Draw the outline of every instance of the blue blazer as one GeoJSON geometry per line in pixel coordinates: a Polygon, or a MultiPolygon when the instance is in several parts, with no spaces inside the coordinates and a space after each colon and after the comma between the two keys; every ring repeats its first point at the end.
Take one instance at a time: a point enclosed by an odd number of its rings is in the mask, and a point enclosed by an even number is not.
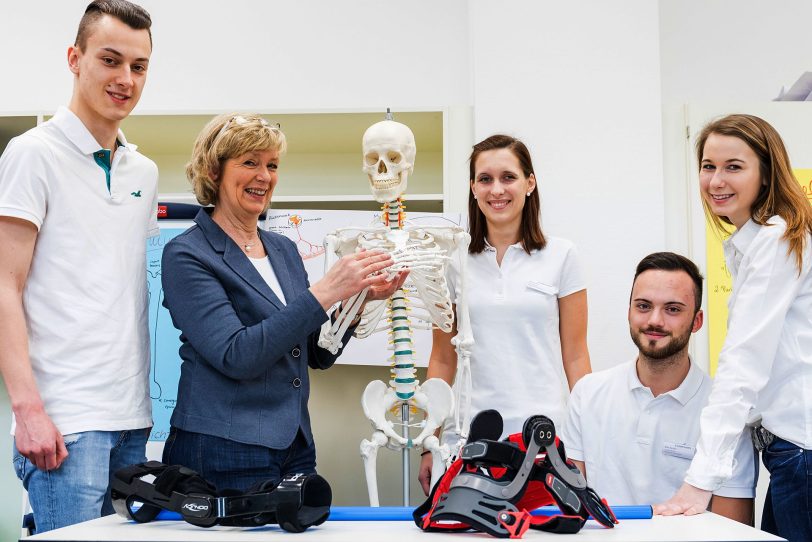
{"type": "MultiPolygon", "coordinates": [[[[176,405],[171,420],[171,425],[184,430],[277,449],[289,447],[300,428],[308,442],[313,442],[307,403],[309,395],[308,367],[323,369],[330,367],[338,356],[316,345],[321,324],[328,318],[320,304],[310,292],[306,271],[295,246],[287,237],[260,230],[259,235],[287,301],[287,306],[279,300],[242,251],[211,218],[206,210],[201,209],[195,219],[196,225],[169,242],[164,248],[162,262],[163,304],[170,312],[174,326],[181,331],[181,371],[176,405]]],[[[349,330],[343,344],[350,338],[349,330]]]]}

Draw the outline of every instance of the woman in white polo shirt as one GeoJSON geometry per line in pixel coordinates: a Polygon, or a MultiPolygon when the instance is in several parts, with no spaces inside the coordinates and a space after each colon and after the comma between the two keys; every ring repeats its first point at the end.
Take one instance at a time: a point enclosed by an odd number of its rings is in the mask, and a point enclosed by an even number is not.
{"type": "MultiPolygon", "coordinates": [[[[568,392],[580,377],[591,371],[586,339],[587,321],[587,301],[585,280],[575,247],[571,242],[543,234],[540,223],[540,199],[530,153],[521,141],[507,135],[494,135],[474,145],[470,159],[469,230],[471,234],[465,286],[475,344],[471,355],[471,416],[484,409],[497,409],[503,417],[505,434],[520,432],[526,417],[535,414],[546,414],[558,425],[564,421],[568,392]]],[[[457,357],[450,340],[455,333],[447,334],[435,330],[427,377],[439,377],[452,384],[457,369],[457,357]]],[[[419,481],[428,494],[432,458],[426,453],[421,463],[419,481]]],[[[443,440],[450,443],[455,437],[447,424],[443,440]]],[[[457,295],[454,279],[449,277],[453,300],[457,295]]]]}
{"type": "Polygon", "coordinates": [[[714,226],[726,236],[725,224],[735,226],[735,231],[724,243],[726,262],[734,283],[729,303],[728,329],[711,394],[701,416],[701,434],[695,455],[680,491],[668,502],[655,508],[659,514],[700,513],[706,509],[710,493],[730,477],[733,467],[733,452],[746,425],[761,424],[754,432],[754,440],[771,475],[762,521],[762,529],[793,541],[812,541],[812,332],[812,208],[794,176],[783,141],[773,127],[760,118],[748,115],[730,115],[706,125],[697,142],[701,192],[706,213],[714,226]]]}

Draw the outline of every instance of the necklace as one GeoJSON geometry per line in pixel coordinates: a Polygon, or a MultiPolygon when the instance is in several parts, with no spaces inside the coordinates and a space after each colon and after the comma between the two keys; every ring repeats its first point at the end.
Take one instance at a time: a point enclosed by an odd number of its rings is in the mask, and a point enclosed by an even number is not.
{"type": "Polygon", "coordinates": [[[242,241],[242,246],[245,252],[250,252],[253,248],[257,246],[257,242],[259,241],[258,235],[256,238],[242,241]]]}
{"type": "Polygon", "coordinates": [[[213,219],[232,239],[240,247],[247,253],[256,247],[259,240],[258,232],[255,228],[253,231],[247,229],[236,221],[225,218],[218,219],[213,216],[213,219]],[[251,237],[245,241],[244,236],[251,237]],[[241,236],[244,239],[239,239],[241,236]]]}

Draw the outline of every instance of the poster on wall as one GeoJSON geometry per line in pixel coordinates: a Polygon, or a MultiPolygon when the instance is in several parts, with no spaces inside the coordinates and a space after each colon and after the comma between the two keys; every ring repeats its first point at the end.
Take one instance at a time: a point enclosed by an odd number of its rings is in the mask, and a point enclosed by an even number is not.
{"type": "Polygon", "coordinates": [[[150,437],[152,441],[164,441],[168,437],[169,427],[169,419],[176,403],[180,366],[179,350],[180,346],[179,331],[173,326],[169,312],[163,305],[163,290],[161,284],[161,260],[164,246],[173,238],[193,225],[192,221],[159,221],[160,229],[159,235],[147,240],[147,273],[149,305],[150,365],[150,378],[149,387],[152,404],[153,427],[150,437]]]}

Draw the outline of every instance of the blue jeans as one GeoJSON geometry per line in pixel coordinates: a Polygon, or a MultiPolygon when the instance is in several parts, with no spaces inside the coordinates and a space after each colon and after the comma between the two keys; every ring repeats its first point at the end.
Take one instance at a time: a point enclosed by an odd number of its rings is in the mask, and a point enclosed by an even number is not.
{"type": "Polygon", "coordinates": [[[282,476],[291,473],[315,474],[316,462],[315,446],[312,442],[308,444],[300,430],[290,447],[282,449],[273,449],[262,446],[242,443],[214,436],[186,431],[172,427],[163,451],[163,462],[172,465],[182,465],[197,472],[220,491],[227,489],[243,491],[260,482],[271,481],[275,484],[281,480],[282,476]]]}
{"type": "Polygon", "coordinates": [[[129,431],[92,431],[63,435],[68,455],[59,469],[48,471],[39,470],[27,459],[19,453],[15,445],[13,449],[13,462],[16,474],[27,491],[33,513],[37,533],[43,532],[108,515],[114,513],[109,490],[110,480],[115,471],[129,465],[146,461],[145,448],[150,428],[129,431]]]}
{"type": "Polygon", "coordinates": [[[770,481],[763,512],[761,529],[787,539],[791,542],[812,542],[812,450],[806,450],[777,437],[762,453],[762,459],[765,466],[770,473],[770,481]]]}

